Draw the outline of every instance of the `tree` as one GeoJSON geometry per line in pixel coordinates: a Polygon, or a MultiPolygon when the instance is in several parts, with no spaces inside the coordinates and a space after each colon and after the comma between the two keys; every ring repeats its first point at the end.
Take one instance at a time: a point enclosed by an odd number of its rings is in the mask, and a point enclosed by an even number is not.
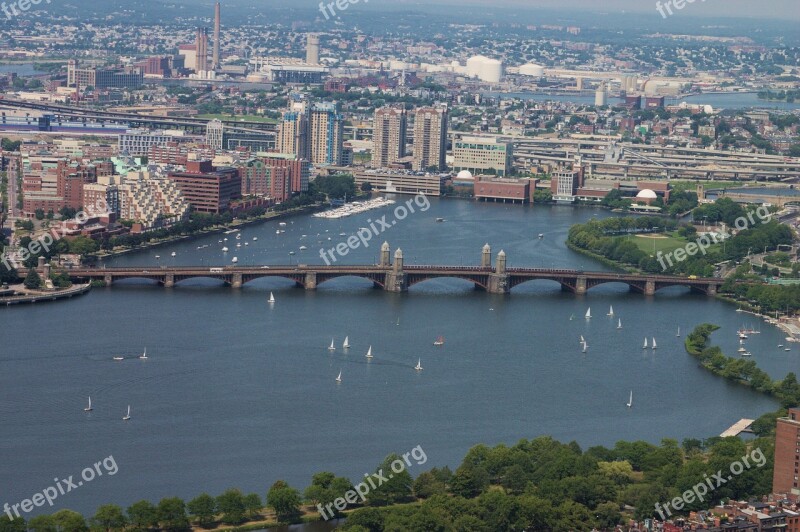
{"type": "Polygon", "coordinates": [[[36,219],[41,221],[42,220],[45,218],[45,213],[43,209],[39,208],[35,210],[35,217],[36,219]]]}
{"type": "Polygon", "coordinates": [[[420,474],[414,482],[413,485],[413,491],[415,496],[422,499],[425,499],[437,494],[444,494],[446,491],[446,487],[444,483],[437,479],[435,475],[429,471],[427,471],[420,474]]]}
{"type": "Polygon", "coordinates": [[[28,530],[31,532],[58,532],[57,526],[52,516],[48,515],[41,515],[30,519],[28,523],[28,530]]]}
{"type": "Polygon", "coordinates": [[[217,497],[217,509],[222,515],[222,521],[226,524],[240,524],[244,519],[245,508],[243,495],[239,489],[230,489],[217,497]]]}
{"type": "Polygon", "coordinates": [[[146,531],[151,528],[155,528],[158,523],[158,517],[157,510],[149,501],[143,500],[133,504],[127,508],[127,516],[132,529],[137,532],[141,532],[146,531]]]}
{"type": "Polygon", "coordinates": [[[363,182],[360,188],[362,192],[371,192],[373,189],[373,185],[369,182],[363,182]]]}
{"type": "Polygon", "coordinates": [[[202,493],[187,503],[187,509],[189,513],[196,521],[200,526],[205,527],[213,523],[214,517],[216,513],[217,503],[215,498],[206,493],[202,493]]]}
{"type": "Polygon", "coordinates": [[[124,530],[127,520],[123,512],[122,508],[117,505],[112,504],[108,504],[99,507],[94,516],[89,520],[93,528],[100,528],[108,532],[115,530],[124,530]]]}
{"type": "Polygon", "coordinates": [[[25,288],[33,290],[39,289],[41,286],[41,279],[40,277],[34,268],[30,268],[28,274],[23,283],[25,288]]]}
{"type": "Polygon", "coordinates": [[[368,494],[367,499],[368,504],[375,506],[393,504],[406,501],[410,499],[413,480],[411,476],[405,468],[405,464],[400,456],[393,453],[386,457],[376,470],[376,474],[385,476],[386,480],[381,480],[379,485],[368,494]],[[393,466],[398,462],[403,465],[402,469],[398,473],[393,466]]]}
{"type": "Polygon", "coordinates": [[[260,497],[257,493],[250,493],[244,497],[243,503],[244,503],[246,517],[249,519],[254,519],[260,516],[260,512],[263,507],[263,503],[260,497]]]}
{"type": "Polygon", "coordinates": [[[1,514],[0,517],[0,532],[27,532],[27,528],[25,520],[21,517],[12,519],[5,514],[1,514]]]}
{"type": "Polygon", "coordinates": [[[301,514],[300,510],[301,500],[299,493],[288,485],[285,481],[277,480],[270,488],[267,494],[267,505],[273,508],[279,521],[282,522],[290,522],[298,518],[301,514]]]}
{"type": "Polygon", "coordinates": [[[189,529],[190,527],[186,512],[185,504],[183,500],[177,497],[164,498],[157,504],[156,513],[162,530],[169,532],[183,531],[189,529]]]}
{"type": "Polygon", "coordinates": [[[80,513],[70,510],[64,509],[66,510],[61,510],[52,515],[52,518],[57,527],[59,532],[87,532],[88,530],[85,519],[80,513]]]}

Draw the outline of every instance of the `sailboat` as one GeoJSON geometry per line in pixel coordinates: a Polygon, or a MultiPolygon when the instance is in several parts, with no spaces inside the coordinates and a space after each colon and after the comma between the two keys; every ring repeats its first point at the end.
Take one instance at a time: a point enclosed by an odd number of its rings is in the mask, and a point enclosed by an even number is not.
{"type": "Polygon", "coordinates": [[[657,346],[655,338],[653,336],[652,341],[652,348],[653,350],[657,349],[657,346]]]}
{"type": "Polygon", "coordinates": [[[580,335],[580,339],[579,343],[584,344],[585,342],[584,336],[580,335]]]}
{"type": "Polygon", "coordinates": [[[398,327],[400,324],[400,318],[398,317],[396,324],[398,327]]]}
{"type": "Polygon", "coordinates": [[[648,347],[647,337],[646,339],[645,337],[644,342],[643,349],[647,349],[648,347]]]}
{"type": "Polygon", "coordinates": [[[276,301],[272,292],[270,292],[270,295],[268,301],[270,303],[275,303],[275,301],[276,301]]]}
{"type": "Polygon", "coordinates": [[[632,406],[632,391],[631,389],[629,400],[627,404],[625,405],[629,408],[633,407],[632,406]]]}
{"type": "Polygon", "coordinates": [[[681,333],[680,328],[679,326],[677,332],[676,337],[681,337],[681,333]]]}
{"type": "Polygon", "coordinates": [[[139,357],[139,359],[145,360],[148,359],[146,351],[146,347],[145,346],[144,351],[139,357]]]}
{"type": "Polygon", "coordinates": [[[584,341],[583,340],[582,345],[583,349],[582,350],[583,353],[586,353],[588,348],[588,344],[584,341]]]}
{"type": "Polygon", "coordinates": [[[617,329],[622,329],[622,325],[621,320],[620,318],[618,321],[617,329]]]}
{"type": "Polygon", "coordinates": [[[585,316],[586,319],[591,319],[591,308],[588,308],[586,313],[585,316]]]}
{"type": "Polygon", "coordinates": [[[124,356],[115,356],[114,355],[113,360],[117,361],[121,361],[124,360],[124,356]]]}
{"type": "Polygon", "coordinates": [[[417,371],[422,371],[423,369],[421,365],[421,359],[418,359],[418,363],[415,367],[414,369],[417,371]]]}
{"type": "Polygon", "coordinates": [[[88,402],[88,406],[85,408],[84,409],[85,412],[89,412],[93,410],[92,404],[91,402],[91,398],[89,395],[88,402]]]}
{"type": "Polygon", "coordinates": [[[343,349],[348,349],[350,346],[349,340],[349,336],[346,336],[346,337],[343,343],[343,349]]]}
{"type": "Polygon", "coordinates": [[[127,414],[122,419],[126,421],[130,420],[131,419],[130,406],[131,405],[128,405],[127,414]]]}
{"type": "Polygon", "coordinates": [[[328,348],[329,351],[335,351],[336,349],[334,342],[334,339],[332,338],[331,344],[328,348]]]}
{"type": "Polygon", "coordinates": [[[439,346],[444,345],[445,341],[443,336],[440,336],[434,341],[433,345],[435,346],[439,346]]]}
{"type": "Polygon", "coordinates": [[[336,379],[334,380],[338,383],[341,383],[342,381],[342,377],[341,379],[342,374],[341,369],[336,379]]]}
{"type": "Polygon", "coordinates": [[[366,355],[366,358],[370,359],[373,358],[372,352],[372,348],[370,344],[368,351],[366,355]]]}
{"type": "Polygon", "coordinates": [[[574,320],[575,316],[576,315],[572,314],[569,319],[570,319],[570,321],[574,320]]]}
{"type": "Polygon", "coordinates": [[[740,346],[737,351],[737,352],[741,353],[745,353],[747,351],[745,347],[744,346],[744,341],[742,340],[740,340],[740,346]]]}
{"type": "Polygon", "coordinates": [[[612,307],[611,305],[608,313],[607,316],[613,317],[614,315],[613,305],[612,307]]]}

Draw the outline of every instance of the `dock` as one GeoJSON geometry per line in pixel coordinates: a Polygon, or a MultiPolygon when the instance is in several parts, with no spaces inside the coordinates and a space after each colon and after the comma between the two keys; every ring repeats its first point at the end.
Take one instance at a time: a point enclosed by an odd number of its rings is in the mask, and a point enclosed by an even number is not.
{"type": "Polygon", "coordinates": [[[738,435],[744,432],[751,432],[751,426],[755,420],[743,418],[741,419],[725,431],[719,436],[724,437],[733,437],[738,435]]]}

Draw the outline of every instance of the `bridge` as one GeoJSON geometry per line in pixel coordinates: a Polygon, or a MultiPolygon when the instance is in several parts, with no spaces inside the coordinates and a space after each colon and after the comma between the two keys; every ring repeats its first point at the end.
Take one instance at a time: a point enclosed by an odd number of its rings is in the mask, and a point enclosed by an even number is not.
{"type": "MultiPolygon", "coordinates": [[[[201,266],[98,268],[76,268],[64,270],[74,281],[102,280],[107,286],[124,279],[148,279],[170,288],[187,279],[206,278],[217,279],[234,288],[239,288],[253,280],[270,277],[285,278],[310,291],[330,280],[342,277],[359,277],[372,282],[374,286],[392,292],[404,292],[414,285],[431,279],[456,278],[473,283],[476,288],[492,293],[508,293],[513,288],[529,281],[544,280],[560,283],[562,289],[576,294],[584,294],[593,287],[610,283],[627,284],[630,290],[647,295],[653,295],[660,289],[675,286],[684,286],[696,292],[715,295],[724,281],[718,278],[703,278],[606,272],[592,272],[570,269],[520,268],[506,268],[506,253],[500,251],[493,266],[491,250],[488,244],[482,250],[480,266],[404,265],[402,250],[397,249],[391,262],[389,243],[384,243],[381,249],[380,263],[373,265],[228,266],[220,267],[201,266]]],[[[39,267],[42,275],[49,275],[50,265],[41,263],[39,267]]]]}

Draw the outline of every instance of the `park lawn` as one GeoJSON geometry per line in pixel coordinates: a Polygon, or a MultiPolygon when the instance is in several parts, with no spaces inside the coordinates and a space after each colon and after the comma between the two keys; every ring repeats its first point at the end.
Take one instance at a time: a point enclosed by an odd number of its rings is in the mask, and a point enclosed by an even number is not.
{"type": "Polygon", "coordinates": [[[660,251],[664,253],[668,253],[676,249],[685,247],[688,242],[686,239],[670,234],[661,234],[653,236],[659,236],[664,238],[647,238],[652,235],[636,235],[628,237],[620,237],[623,238],[628,238],[637,245],[639,249],[648,254],[653,254],[654,250],[656,252],[660,251]]]}
{"type": "Polygon", "coordinates": [[[232,116],[228,114],[201,114],[196,116],[196,118],[212,120],[215,119],[230,121],[231,120],[244,123],[250,122],[257,123],[277,123],[277,120],[267,117],[251,115],[236,115],[232,116]]]}

